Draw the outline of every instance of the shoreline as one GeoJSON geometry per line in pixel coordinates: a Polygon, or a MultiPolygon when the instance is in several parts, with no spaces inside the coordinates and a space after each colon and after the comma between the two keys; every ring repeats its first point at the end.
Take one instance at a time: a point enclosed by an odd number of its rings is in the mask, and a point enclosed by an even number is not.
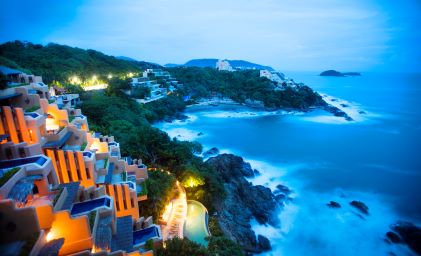
{"type": "MultiPolygon", "coordinates": [[[[241,117],[254,116],[275,115],[279,115],[303,113],[309,113],[318,110],[322,110],[331,114],[327,120],[333,121],[330,123],[351,123],[365,121],[368,113],[364,110],[360,109],[359,105],[340,98],[329,95],[321,92],[317,92],[326,104],[326,106],[314,106],[307,109],[287,108],[278,108],[274,109],[255,104],[239,103],[227,98],[219,98],[201,99],[195,104],[187,105],[186,110],[194,111],[213,110],[230,110],[235,112],[233,113],[238,113],[242,108],[244,113],[250,113],[243,116],[234,114],[226,117],[241,117]]],[[[320,120],[310,118],[307,120],[319,122],[320,120]]],[[[212,116],[215,117],[224,117],[222,116],[212,116]]]]}
{"type": "MultiPolygon", "coordinates": [[[[339,189],[326,193],[320,193],[314,192],[306,193],[302,189],[302,185],[294,179],[285,179],[284,173],[297,167],[288,164],[284,166],[274,165],[270,162],[254,160],[236,150],[218,147],[219,153],[208,157],[205,161],[212,157],[226,153],[239,156],[249,163],[253,169],[257,169],[261,174],[254,178],[246,179],[254,185],[262,185],[274,192],[276,185],[283,184],[292,190],[292,200],[286,202],[280,211],[279,218],[282,224],[280,228],[259,224],[253,219],[249,222],[251,229],[256,235],[263,235],[270,240],[273,250],[264,253],[261,255],[275,255],[279,253],[290,252],[295,247],[300,234],[306,239],[320,239],[329,243],[338,253],[344,252],[342,248],[343,244],[336,238],[341,237],[341,233],[349,232],[353,235],[347,244],[354,245],[361,243],[368,251],[373,244],[385,252],[405,252],[406,246],[395,247],[384,242],[385,235],[389,230],[389,225],[406,218],[392,212],[385,215],[381,213],[390,212],[390,207],[384,203],[382,198],[366,191],[356,191],[344,189],[339,189]],[[359,200],[367,204],[370,209],[370,215],[363,215],[349,204],[351,200],[359,200]],[[311,221],[315,217],[320,223],[323,234],[319,236],[310,231],[314,224],[307,228],[302,220],[311,221]],[[331,199],[340,203],[341,207],[337,209],[333,209],[326,206],[331,199]],[[368,235],[366,240],[362,241],[357,232],[363,232],[368,235]],[[359,227],[355,228],[352,223],[357,223],[359,227]]],[[[205,116],[213,111],[230,110],[231,115],[225,115],[224,118],[240,118],[240,116],[234,116],[233,113],[245,114],[244,110],[257,113],[271,113],[267,111],[259,111],[238,104],[234,105],[223,105],[217,106],[201,105],[196,109],[191,107],[192,112],[186,114],[194,118],[174,125],[178,126],[196,121],[199,115],[195,114],[195,110],[206,112],[205,116]]],[[[213,147],[209,144],[203,144],[204,152],[213,147]]],[[[241,117],[249,118],[260,115],[241,115],[241,117]]],[[[348,122],[341,118],[342,122],[353,123],[360,121],[348,122]]],[[[187,140],[198,140],[198,136],[187,140]]],[[[191,130],[187,126],[185,130],[191,130]]],[[[304,253],[304,247],[300,250],[304,253]]],[[[169,130],[161,127],[165,131],[169,130]]],[[[212,116],[216,118],[222,117],[212,116]]]]}

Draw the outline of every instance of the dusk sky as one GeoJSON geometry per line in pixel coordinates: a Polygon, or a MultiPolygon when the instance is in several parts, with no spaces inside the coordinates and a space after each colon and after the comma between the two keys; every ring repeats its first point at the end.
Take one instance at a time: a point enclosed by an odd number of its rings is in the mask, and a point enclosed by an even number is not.
{"type": "Polygon", "coordinates": [[[1,0],[2,14],[0,18],[0,42],[19,39],[44,44],[51,42],[73,46],[98,50],[110,55],[125,56],[161,64],[172,63],[183,63],[194,58],[214,58],[241,59],[272,66],[280,70],[317,70],[336,69],[344,71],[421,71],[421,2],[416,0],[386,1],[356,0],[352,1],[334,0],[252,0],[248,1],[232,0],[214,0],[208,1],[186,0],[156,0],[152,1],[116,0],[58,1],[54,0],[32,1],[15,0],[11,1],[1,0]]]}

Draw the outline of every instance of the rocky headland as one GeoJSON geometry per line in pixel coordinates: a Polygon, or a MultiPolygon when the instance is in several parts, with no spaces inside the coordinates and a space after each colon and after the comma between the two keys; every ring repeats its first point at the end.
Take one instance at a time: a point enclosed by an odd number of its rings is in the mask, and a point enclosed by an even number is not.
{"type": "Polygon", "coordinates": [[[245,178],[251,178],[258,174],[257,170],[253,170],[249,163],[245,162],[241,157],[230,154],[222,154],[211,158],[206,162],[214,167],[223,180],[225,189],[227,194],[225,200],[221,201],[217,208],[217,219],[225,235],[237,242],[248,252],[257,253],[271,249],[270,242],[266,237],[261,235],[257,236],[251,228],[250,221],[255,218],[260,224],[268,224],[278,228],[280,224],[277,214],[290,191],[286,186],[279,185],[275,195],[269,188],[259,185],[254,186],[245,178]]]}

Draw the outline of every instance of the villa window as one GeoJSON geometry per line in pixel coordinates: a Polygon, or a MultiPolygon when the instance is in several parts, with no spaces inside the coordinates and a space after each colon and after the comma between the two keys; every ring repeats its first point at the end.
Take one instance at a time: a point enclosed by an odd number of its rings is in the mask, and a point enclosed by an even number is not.
{"type": "Polygon", "coordinates": [[[25,149],[22,147],[21,146],[18,150],[19,152],[19,156],[22,158],[26,157],[25,149]]]}
{"type": "Polygon", "coordinates": [[[39,193],[39,190],[36,184],[33,185],[32,194],[34,194],[35,195],[39,193]]]}
{"type": "Polygon", "coordinates": [[[89,168],[85,168],[86,172],[86,175],[87,179],[91,179],[90,174],[89,168]]]}
{"type": "Polygon", "coordinates": [[[8,159],[12,159],[13,157],[12,151],[11,148],[6,148],[5,152],[7,160],[8,159]]]}

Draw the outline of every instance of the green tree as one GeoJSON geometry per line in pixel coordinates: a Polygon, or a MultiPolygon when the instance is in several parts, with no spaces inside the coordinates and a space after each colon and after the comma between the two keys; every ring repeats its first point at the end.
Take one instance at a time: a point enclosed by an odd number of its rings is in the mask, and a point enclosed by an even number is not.
{"type": "Polygon", "coordinates": [[[211,255],[206,248],[194,242],[193,242],[186,238],[185,239],[181,239],[177,237],[174,238],[166,241],[166,246],[165,248],[161,247],[156,250],[156,255],[159,256],[206,256],[211,255]]]}

